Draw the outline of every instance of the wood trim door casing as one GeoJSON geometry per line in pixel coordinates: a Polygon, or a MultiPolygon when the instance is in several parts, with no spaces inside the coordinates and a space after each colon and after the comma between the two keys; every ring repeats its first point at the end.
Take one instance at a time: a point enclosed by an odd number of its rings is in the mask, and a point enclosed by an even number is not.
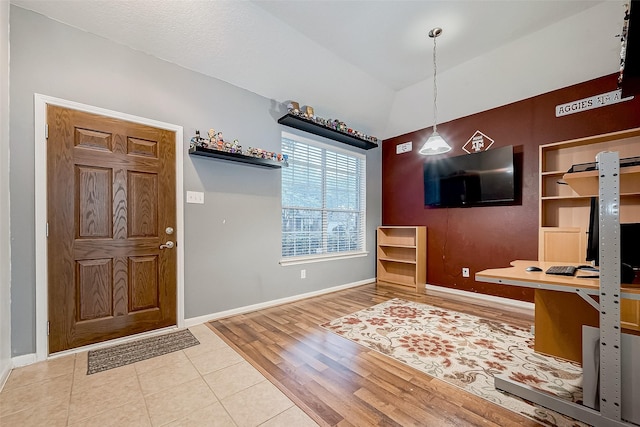
{"type": "MultiPolygon", "coordinates": [[[[34,126],[34,137],[35,151],[34,155],[35,177],[35,240],[36,300],[35,312],[36,322],[35,328],[36,338],[36,361],[47,360],[48,354],[47,319],[48,319],[47,242],[46,234],[47,230],[47,174],[46,165],[47,161],[46,140],[46,111],[47,105],[59,106],[151,126],[175,132],[176,208],[176,254],[177,258],[176,279],[177,288],[176,305],[177,327],[184,327],[184,211],[183,184],[183,162],[185,149],[183,139],[183,130],[181,126],[79,103],[35,93],[34,98],[35,115],[34,126]]],[[[70,350],[74,352],[80,349],[70,350]]]]}

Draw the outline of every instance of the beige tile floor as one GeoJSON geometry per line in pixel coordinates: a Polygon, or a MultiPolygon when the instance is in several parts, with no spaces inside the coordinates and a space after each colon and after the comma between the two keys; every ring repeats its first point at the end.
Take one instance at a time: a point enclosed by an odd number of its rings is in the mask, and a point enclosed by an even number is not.
{"type": "Polygon", "coordinates": [[[288,426],[316,426],[315,422],[204,324],[189,328],[200,342],[198,346],[87,376],[87,352],[78,353],[15,369],[11,373],[0,395],[0,426],[137,426],[263,426],[267,427],[288,426]]]}

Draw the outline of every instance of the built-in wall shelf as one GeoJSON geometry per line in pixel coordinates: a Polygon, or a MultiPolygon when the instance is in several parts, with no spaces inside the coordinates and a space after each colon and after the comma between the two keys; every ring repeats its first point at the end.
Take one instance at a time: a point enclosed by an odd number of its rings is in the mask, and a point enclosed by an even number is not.
{"type": "Polygon", "coordinates": [[[313,134],[331,139],[366,150],[378,147],[377,143],[366,140],[350,134],[339,131],[301,117],[291,114],[287,114],[279,119],[278,123],[313,134]]]}
{"type": "Polygon", "coordinates": [[[284,162],[279,162],[275,160],[258,158],[258,157],[249,156],[239,153],[234,153],[228,152],[196,146],[189,148],[189,154],[195,156],[200,156],[236,162],[267,168],[277,169],[288,165],[284,162]]]}
{"type": "MultiPolygon", "coordinates": [[[[576,193],[585,196],[598,196],[599,192],[599,170],[591,170],[582,172],[568,173],[563,176],[564,181],[566,181],[576,193]]],[[[630,167],[622,167],[619,169],[620,173],[620,186],[619,190],[620,194],[640,194],[640,166],[632,166],[630,167]]]]}
{"type": "MultiPolygon", "coordinates": [[[[591,196],[598,196],[598,170],[590,170],[568,173],[577,165],[594,163],[599,152],[612,151],[618,152],[619,159],[626,159],[640,157],[640,127],[615,132],[548,144],[539,146],[539,227],[580,227],[586,232],[590,216],[590,204],[591,196]]],[[[637,222],[640,214],[640,166],[631,165],[619,168],[620,180],[618,192],[621,201],[620,212],[620,222],[637,222]]],[[[539,259],[544,259],[543,254],[539,252],[539,259]]]]}
{"type": "MultiPolygon", "coordinates": [[[[539,146],[539,188],[540,192],[539,209],[539,260],[575,262],[581,264],[586,263],[586,232],[589,228],[591,197],[599,195],[599,170],[593,170],[567,173],[576,165],[595,163],[598,153],[609,151],[617,152],[619,160],[640,157],[640,127],[606,134],[543,145],[539,146]]],[[[636,223],[640,221],[640,165],[619,167],[619,184],[616,192],[619,200],[618,209],[620,223],[636,223]]],[[[620,321],[624,328],[640,331],[640,301],[623,299],[620,304],[620,321]]]]}

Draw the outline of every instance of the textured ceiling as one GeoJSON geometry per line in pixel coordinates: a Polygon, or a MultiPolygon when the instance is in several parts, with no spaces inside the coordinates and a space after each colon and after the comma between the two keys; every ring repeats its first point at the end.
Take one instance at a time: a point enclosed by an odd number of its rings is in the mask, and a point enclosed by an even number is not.
{"type": "MultiPolygon", "coordinates": [[[[432,55],[433,42],[426,34],[435,26],[443,27],[444,33],[438,40],[438,75],[537,34],[544,34],[544,29],[606,3],[602,1],[544,1],[540,0],[502,1],[324,1],[279,0],[257,1],[131,0],[110,1],[11,0],[14,4],[198,72],[212,76],[279,102],[294,99],[312,105],[326,117],[342,115],[384,134],[398,93],[431,78],[433,72],[432,55]]],[[[619,18],[578,32],[597,35],[606,40],[608,53],[620,48],[614,34],[621,28],[623,1],[609,3],[619,10],[619,18]]],[[[548,83],[530,80],[531,92],[535,94],[550,90],[548,83]]],[[[403,126],[390,126],[391,132],[410,131],[403,126]]],[[[538,65],[528,65],[525,58],[520,58],[523,69],[538,65]]],[[[616,70],[615,58],[608,70],[616,70]]],[[[549,46],[541,45],[536,55],[549,46]]],[[[550,40],[541,36],[542,44],[550,40]]]]}
{"type": "Polygon", "coordinates": [[[440,54],[439,68],[443,70],[462,63],[597,4],[591,1],[368,1],[292,1],[269,0],[254,2],[259,6],[318,44],[365,72],[393,90],[403,89],[431,76],[432,72],[431,57],[433,42],[428,36],[429,30],[435,27],[442,27],[444,31],[437,41],[440,54]]]}

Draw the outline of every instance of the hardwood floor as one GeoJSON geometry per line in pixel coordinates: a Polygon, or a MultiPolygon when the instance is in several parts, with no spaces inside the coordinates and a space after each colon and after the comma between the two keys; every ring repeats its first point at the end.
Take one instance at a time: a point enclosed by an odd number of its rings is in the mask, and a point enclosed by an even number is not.
{"type": "Polygon", "coordinates": [[[419,295],[408,288],[370,284],[254,312],[210,322],[209,326],[224,339],[320,425],[343,426],[535,426],[540,424],[418,371],[379,353],[367,349],[321,328],[320,324],[396,297],[428,304],[492,319],[527,328],[533,323],[533,313],[526,310],[505,310],[505,307],[466,298],[452,297],[446,294],[419,295]]]}

